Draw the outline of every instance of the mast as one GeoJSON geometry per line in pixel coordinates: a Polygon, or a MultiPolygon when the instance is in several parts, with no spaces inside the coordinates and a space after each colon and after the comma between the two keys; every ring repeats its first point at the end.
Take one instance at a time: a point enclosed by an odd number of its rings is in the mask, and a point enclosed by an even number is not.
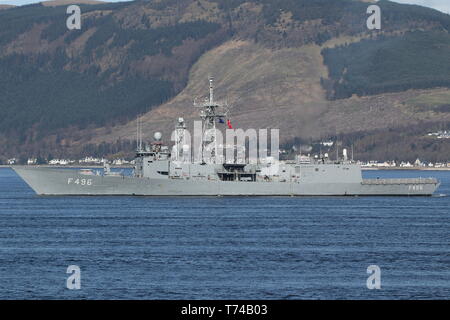
{"type": "Polygon", "coordinates": [[[209,100],[210,104],[213,104],[213,94],[214,96],[213,91],[214,91],[213,82],[213,78],[211,77],[209,78],[209,82],[210,86],[209,87],[210,91],[210,95],[209,100]]]}
{"type": "Polygon", "coordinates": [[[209,99],[204,102],[203,104],[199,105],[194,104],[194,106],[200,108],[200,117],[202,120],[201,153],[201,162],[204,163],[208,160],[213,163],[217,163],[218,150],[217,133],[216,122],[221,119],[225,118],[227,114],[227,108],[225,105],[218,103],[214,101],[214,90],[213,79],[211,76],[209,79],[209,99]],[[213,152],[210,159],[205,159],[205,151],[210,149],[212,147],[213,152]]]}
{"type": "Polygon", "coordinates": [[[175,131],[175,158],[176,162],[181,160],[186,161],[186,159],[184,159],[184,147],[186,144],[186,127],[184,119],[180,117],[176,126],[175,131]]]}
{"type": "Polygon", "coordinates": [[[144,150],[142,148],[142,124],[141,117],[139,117],[139,149],[140,151],[144,150]]]}
{"type": "MultiPolygon", "coordinates": [[[[216,122],[214,118],[213,120],[213,130],[214,138],[213,136],[214,142],[213,140],[214,146],[214,163],[216,162],[217,154],[218,154],[217,145],[217,134],[216,136],[217,131],[216,126],[216,122]]],[[[214,105],[214,100],[213,102],[214,96],[214,90],[213,83],[213,79],[211,76],[209,80],[210,88],[210,104],[211,106],[214,105]]]]}
{"type": "Polygon", "coordinates": [[[136,127],[136,151],[139,151],[139,117],[137,118],[136,127]]]}
{"type": "Polygon", "coordinates": [[[137,118],[136,129],[136,148],[137,152],[141,152],[142,150],[141,132],[141,123],[140,114],[137,118]]]}
{"type": "Polygon", "coordinates": [[[141,152],[143,151],[142,144],[142,129],[141,116],[138,116],[137,120],[136,137],[136,144],[137,152],[141,152]]]}
{"type": "Polygon", "coordinates": [[[142,123],[141,116],[140,114],[137,118],[136,125],[136,153],[138,154],[142,154],[144,151],[143,144],[142,123]]]}

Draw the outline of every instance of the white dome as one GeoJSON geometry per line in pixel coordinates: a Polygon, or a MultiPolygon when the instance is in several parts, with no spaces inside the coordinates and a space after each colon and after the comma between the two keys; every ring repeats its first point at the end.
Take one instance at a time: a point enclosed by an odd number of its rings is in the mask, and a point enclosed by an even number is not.
{"type": "Polygon", "coordinates": [[[161,140],[162,136],[162,133],[160,132],[155,132],[154,135],[154,139],[157,141],[161,140]]]}
{"type": "Polygon", "coordinates": [[[188,152],[190,148],[190,146],[186,144],[184,145],[183,145],[182,149],[183,147],[183,152],[188,152]]]}

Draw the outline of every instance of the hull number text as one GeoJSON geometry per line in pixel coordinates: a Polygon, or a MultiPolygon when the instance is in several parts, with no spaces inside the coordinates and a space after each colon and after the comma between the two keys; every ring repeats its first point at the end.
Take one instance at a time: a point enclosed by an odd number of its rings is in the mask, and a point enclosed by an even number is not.
{"type": "Polygon", "coordinates": [[[86,179],[72,178],[68,178],[67,183],[68,184],[74,184],[84,186],[88,186],[92,185],[92,179],[86,179]]]}

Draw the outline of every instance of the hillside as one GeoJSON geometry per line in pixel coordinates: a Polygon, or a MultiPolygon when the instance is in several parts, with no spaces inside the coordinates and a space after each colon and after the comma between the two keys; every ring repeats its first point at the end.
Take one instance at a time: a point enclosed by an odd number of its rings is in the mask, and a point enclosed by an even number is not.
{"type": "MultiPolygon", "coordinates": [[[[233,103],[232,121],[239,127],[279,127],[284,142],[357,134],[361,141],[366,137],[379,137],[379,130],[402,128],[419,124],[424,131],[449,124],[450,114],[446,98],[450,85],[449,60],[450,36],[450,17],[431,9],[380,1],[383,14],[382,31],[369,32],[365,26],[367,2],[350,0],[231,0],[157,0],[81,5],[83,29],[69,31],[65,26],[65,5],[46,6],[39,4],[0,10],[0,107],[4,114],[0,121],[0,160],[10,157],[78,156],[91,153],[104,154],[116,153],[125,142],[129,152],[132,144],[126,141],[134,138],[136,117],[142,113],[148,137],[155,130],[163,131],[167,136],[173,126],[173,119],[179,116],[193,118],[192,98],[206,95],[207,75],[214,75],[218,88],[217,96],[233,103]],[[441,97],[440,106],[431,102],[436,96],[441,97]]],[[[369,149],[360,145],[368,155],[377,156],[376,148],[369,149]]]]}
{"type": "Polygon", "coordinates": [[[362,96],[390,92],[398,92],[413,88],[417,89],[450,86],[450,35],[445,32],[430,32],[417,31],[405,33],[400,36],[381,36],[375,39],[365,39],[360,42],[324,49],[322,53],[326,64],[330,72],[330,80],[324,81],[328,89],[328,96],[333,99],[348,98],[355,94],[362,96]]]}
{"type": "Polygon", "coordinates": [[[0,10],[5,9],[13,8],[15,6],[11,5],[8,5],[0,4],[0,10]]]}
{"type": "MultiPolygon", "coordinates": [[[[448,157],[448,152],[441,155],[431,154],[428,149],[450,148],[448,141],[424,141],[424,151],[419,147],[411,153],[406,152],[413,141],[429,130],[443,129],[450,121],[450,114],[446,108],[445,101],[450,102],[450,89],[413,90],[360,97],[354,96],[348,99],[327,100],[325,92],[321,86],[320,79],[327,74],[327,67],[321,63],[321,47],[314,45],[276,50],[264,48],[251,42],[232,40],[207,53],[192,67],[187,86],[177,97],[143,115],[145,138],[150,139],[154,131],[162,131],[167,140],[179,115],[191,121],[198,117],[197,112],[192,106],[193,97],[203,97],[207,95],[207,79],[204,75],[210,72],[215,75],[216,95],[218,99],[226,100],[233,105],[231,116],[234,126],[242,128],[280,128],[282,141],[307,143],[312,139],[324,139],[338,135],[340,140],[355,144],[358,158],[365,160],[394,155],[399,151],[398,144],[402,141],[408,140],[406,150],[402,150],[401,158],[414,161],[419,155],[423,159],[442,159],[448,157]],[[378,140],[382,134],[386,134],[388,129],[390,133],[391,139],[378,140]],[[302,61],[292,65],[292,61],[302,61]],[[386,140],[391,144],[383,145],[386,140]]],[[[93,138],[89,142],[96,144],[103,142],[114,143],[135,135],[136,123],[132,122],[110,128],[101,128],[85,132],[93,138]]]]}

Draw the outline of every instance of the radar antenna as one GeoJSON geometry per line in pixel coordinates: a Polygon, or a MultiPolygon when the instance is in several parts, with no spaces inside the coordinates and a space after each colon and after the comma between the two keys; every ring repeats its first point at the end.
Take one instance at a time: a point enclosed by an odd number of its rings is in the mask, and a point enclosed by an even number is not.
{"type": "Polygon", "coordinates": [[[224,118],[226,118],[229,110],[228,105],[214,101],[214,80],[211,76],[209,79],[209,99],[206,99],[204,103],[197,105],[194,101],[194,106],[200,109],[200,117],[202,120],[202,130],[200,156],[201,163],[206,163],[206,161],[213,163],[217,163],[218,151],[217,133],[216,122],[219,121],[223,122],[224,118]],[[209,151],[208,158],[206,152],[209,151]]]}

